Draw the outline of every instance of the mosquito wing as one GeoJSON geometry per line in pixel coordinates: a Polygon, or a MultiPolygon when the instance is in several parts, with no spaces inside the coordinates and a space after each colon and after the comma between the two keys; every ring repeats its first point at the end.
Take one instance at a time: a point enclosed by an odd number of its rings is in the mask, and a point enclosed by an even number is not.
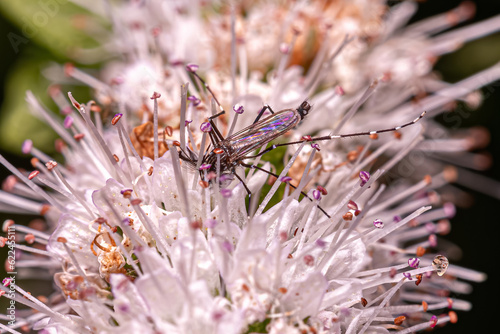
{"type": "Polygon", "coordinates": [[[231,155],[237,158],[245,156],[249,153],[266,144],[287,132],[298,124],[301,118],[296,110],[288,109],[274,114],[226,138],[223,144],[230,148],[231,148],[231,155]]]}

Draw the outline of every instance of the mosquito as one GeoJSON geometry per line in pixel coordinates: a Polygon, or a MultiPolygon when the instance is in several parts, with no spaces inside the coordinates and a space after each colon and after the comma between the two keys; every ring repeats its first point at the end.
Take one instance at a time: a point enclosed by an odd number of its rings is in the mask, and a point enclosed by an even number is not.
{"type": "MultiPolygon", "coordinates": [[[[347,134],[333,135],[315,137],[305,136],[300,140],[286,143],[274,144],[256,154],[250,154],[258,149],[266,146],[275,139],[279,138],[298,125],[309,113],[312,107],[306,99],[296,109],[286,109],[275,112],[269,105],[264,105],[251,125],[239,131],[224,138],[213,120],[226,113],[207,83],[189,65],[185,68],[201,82],[222,111],[209,117],[207,126],[211,144],[205,151],[201,163],[206,167],[198,172],[203,180],[203,173],[215,173],[219,170],[220,175],[233,174],[242,184],[251,199],[252,194],[245,182],[236,172],[236,168],[240,166],[246,168],[256,169],[277,178],[279,175],[256,165],[247,163],[244,161],[259,157],[279,147],[310,142],[322,141],[359,136],[372,136],[386,132],[393,132],[417,123],[425,115],[425,111],[412,121],[399,126],[385,129],[347,134]],[[270,111],[271,115],[261,119],[266,111],[270,111]]],[[[184,161],[195,167],[198,160],[198,155],[187,146],[184,151],[181,147],[178,156],[184,161]]],[[[318,205],[319,209],[329,218],[331,218],[325,210],[318,205]]],[[[301,191],[302,195],[313,201],[305,192],[301,191]]],[[[287,182],[293,189],[297,188],[293,185],[287,182]]]]}

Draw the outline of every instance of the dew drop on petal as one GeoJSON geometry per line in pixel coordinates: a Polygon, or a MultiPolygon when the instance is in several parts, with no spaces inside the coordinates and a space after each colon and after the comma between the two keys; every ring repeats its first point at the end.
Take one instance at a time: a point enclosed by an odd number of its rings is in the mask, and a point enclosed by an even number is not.
{"type": "Polygon", "coordinates": [[[448,259],[445,256],[441,255],[437,255],[434,259],[432,263],[432,266],[436,271],[439,276],[443,276],[445,273],[448,267],[449,263],[448,259]]]}

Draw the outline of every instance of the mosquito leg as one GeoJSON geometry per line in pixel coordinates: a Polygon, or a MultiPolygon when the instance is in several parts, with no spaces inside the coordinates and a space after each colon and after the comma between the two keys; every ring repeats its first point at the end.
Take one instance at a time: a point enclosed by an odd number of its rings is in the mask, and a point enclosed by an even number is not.
{"type": "Polygon", "coordinates": [[[269,105],[265,105],[260,111],[258,115],[254,121],[253,124],[257,123],[263,115],[266,110],[268,110],[272,113],[270,114],[274,114],[274,112],[270,106],[269,105]]]}
{"type": "Polygon", "coordinates": [[[216,114],[209,117],[207,118],[210,120],[212,120],[226,113],[225,112],[223,109],[222,111],[216,114]]]}
{"type": "Polygon", "coordinates": [[[213,121],[209,119],[209,123],[211,124],[212,128],[213,129],[209,132],[210,138],[215,147],[219,142],[224,140],[224,138],[217,127],[213,122],[213,121]]]}
{"type": "Polygon", "coordinates": [[[252,194],[250,190],[243,179],[238,175],[234,169],[232,171],[233,175],[235,175],[238,180],[242,183],[244,187],[247,192],[249,200],[248,201],[247,213],[250,214],[250,210],[251,198],[252,194]]]}
{"type": "Polygon", "coordinates": [[[424,117],[426,112],[424,111],[421,115],[412,121],[399,126],[394,127],[390,128],[371,131],[361,132],[348,134],[336,135],[331,135],[319,137],[303,139],[298,141],[291,142],[278,144],[275,144],[253,156],[247,156],[241,159],[249,159],[258,157],[277,148],[278,147],[291,145],[298,144],[305,142],[323,141],[328,140],[345,138],[361,136],[373,136],[381,133],[398,131],[403,128],[414,124],[424,117]]]}
{"type": "MultiPolygon", "coordinates": [[[[249,168],[253,168],[264,172],[277,178],[280,176],[272,172],[266,170],[258,166],[244,163],[239,163],[243,166],[249,168]]],[[[331,217],[321,206],[317,205],[317,206],[328,218],[332,218],[331,217]]],[[[301,191],[301,194],[307,198],[312,202],[313,202],[313,198],[312,200],[305,192],[301,191]]],[[[288,182],[287,182],[292,188],[297,189],[297,187],[288,182]]]]}

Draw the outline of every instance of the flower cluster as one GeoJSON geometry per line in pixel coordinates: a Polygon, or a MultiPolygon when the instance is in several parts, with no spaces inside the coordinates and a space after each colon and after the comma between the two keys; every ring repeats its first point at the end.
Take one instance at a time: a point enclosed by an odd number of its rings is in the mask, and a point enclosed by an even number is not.
{"type": "MultiPolygon", "coordinates": [[[[214,1],[179,3],[151,0],[109,5],[106,12],[113,27],[99,49],[108,58],[98,79],[72,65],[52,66],[47,75],[60,79],[62,73],[93,88],[95,101],[84,102],[54,85],[49,92],[65,118],[61,122],[28,91],[27,102],[34,114],[44,119],[61,136],[56,145],[65,162],[61,164],[36,148],[36,141],[27,140],[21,149],[33,157],[34,172],[20,172],[0,155],[0,162],[14,174],[4,185],[0,203],[11,210],[45,215],[48,231],[4,222],[4,232],[14,226],[29,245],[16,244],[17,266],[28,268],[33,277],[49,267],[58,289],[51,298],[35,298],[11,280],[5,280],[0,294],[31,308],[22,312],[8,331],[24,326],[47,333],[389,333],[410,333],[457,320],[456,310],[467,310],[472,306],[466,301],[448,297],[448,293],[469,293],[469,281],[483,281],[486,275],[448,263],[446,245],[439,244],[439,235],[448,233],[455,205],[445,200],[438,189],[457,179],[457,171],[432,159],[441,153],[453,162],[454,154],[482,144],[470,133],[455,137],[431,119],[459,99],[475,107],[481,99],[476,89],[500,77],[499,65],[452,85],[442,81],[431,72],[436,57],[456,49],[456,45],[500,29],[500,17],[441,33],[472,16],[474,9],[469,2],[448,13],[406,26],[417,6],[409,1],[390,8],[382,1],[341,1],[329,2],[243,1],[228,5],[214,1]],[[278,169],[267,160],[279,146],[287,147],[285,167],[278,169]]],[[[80,60],[97,54],[96,50],[80,50],[74,54],[80,60]]]]}

